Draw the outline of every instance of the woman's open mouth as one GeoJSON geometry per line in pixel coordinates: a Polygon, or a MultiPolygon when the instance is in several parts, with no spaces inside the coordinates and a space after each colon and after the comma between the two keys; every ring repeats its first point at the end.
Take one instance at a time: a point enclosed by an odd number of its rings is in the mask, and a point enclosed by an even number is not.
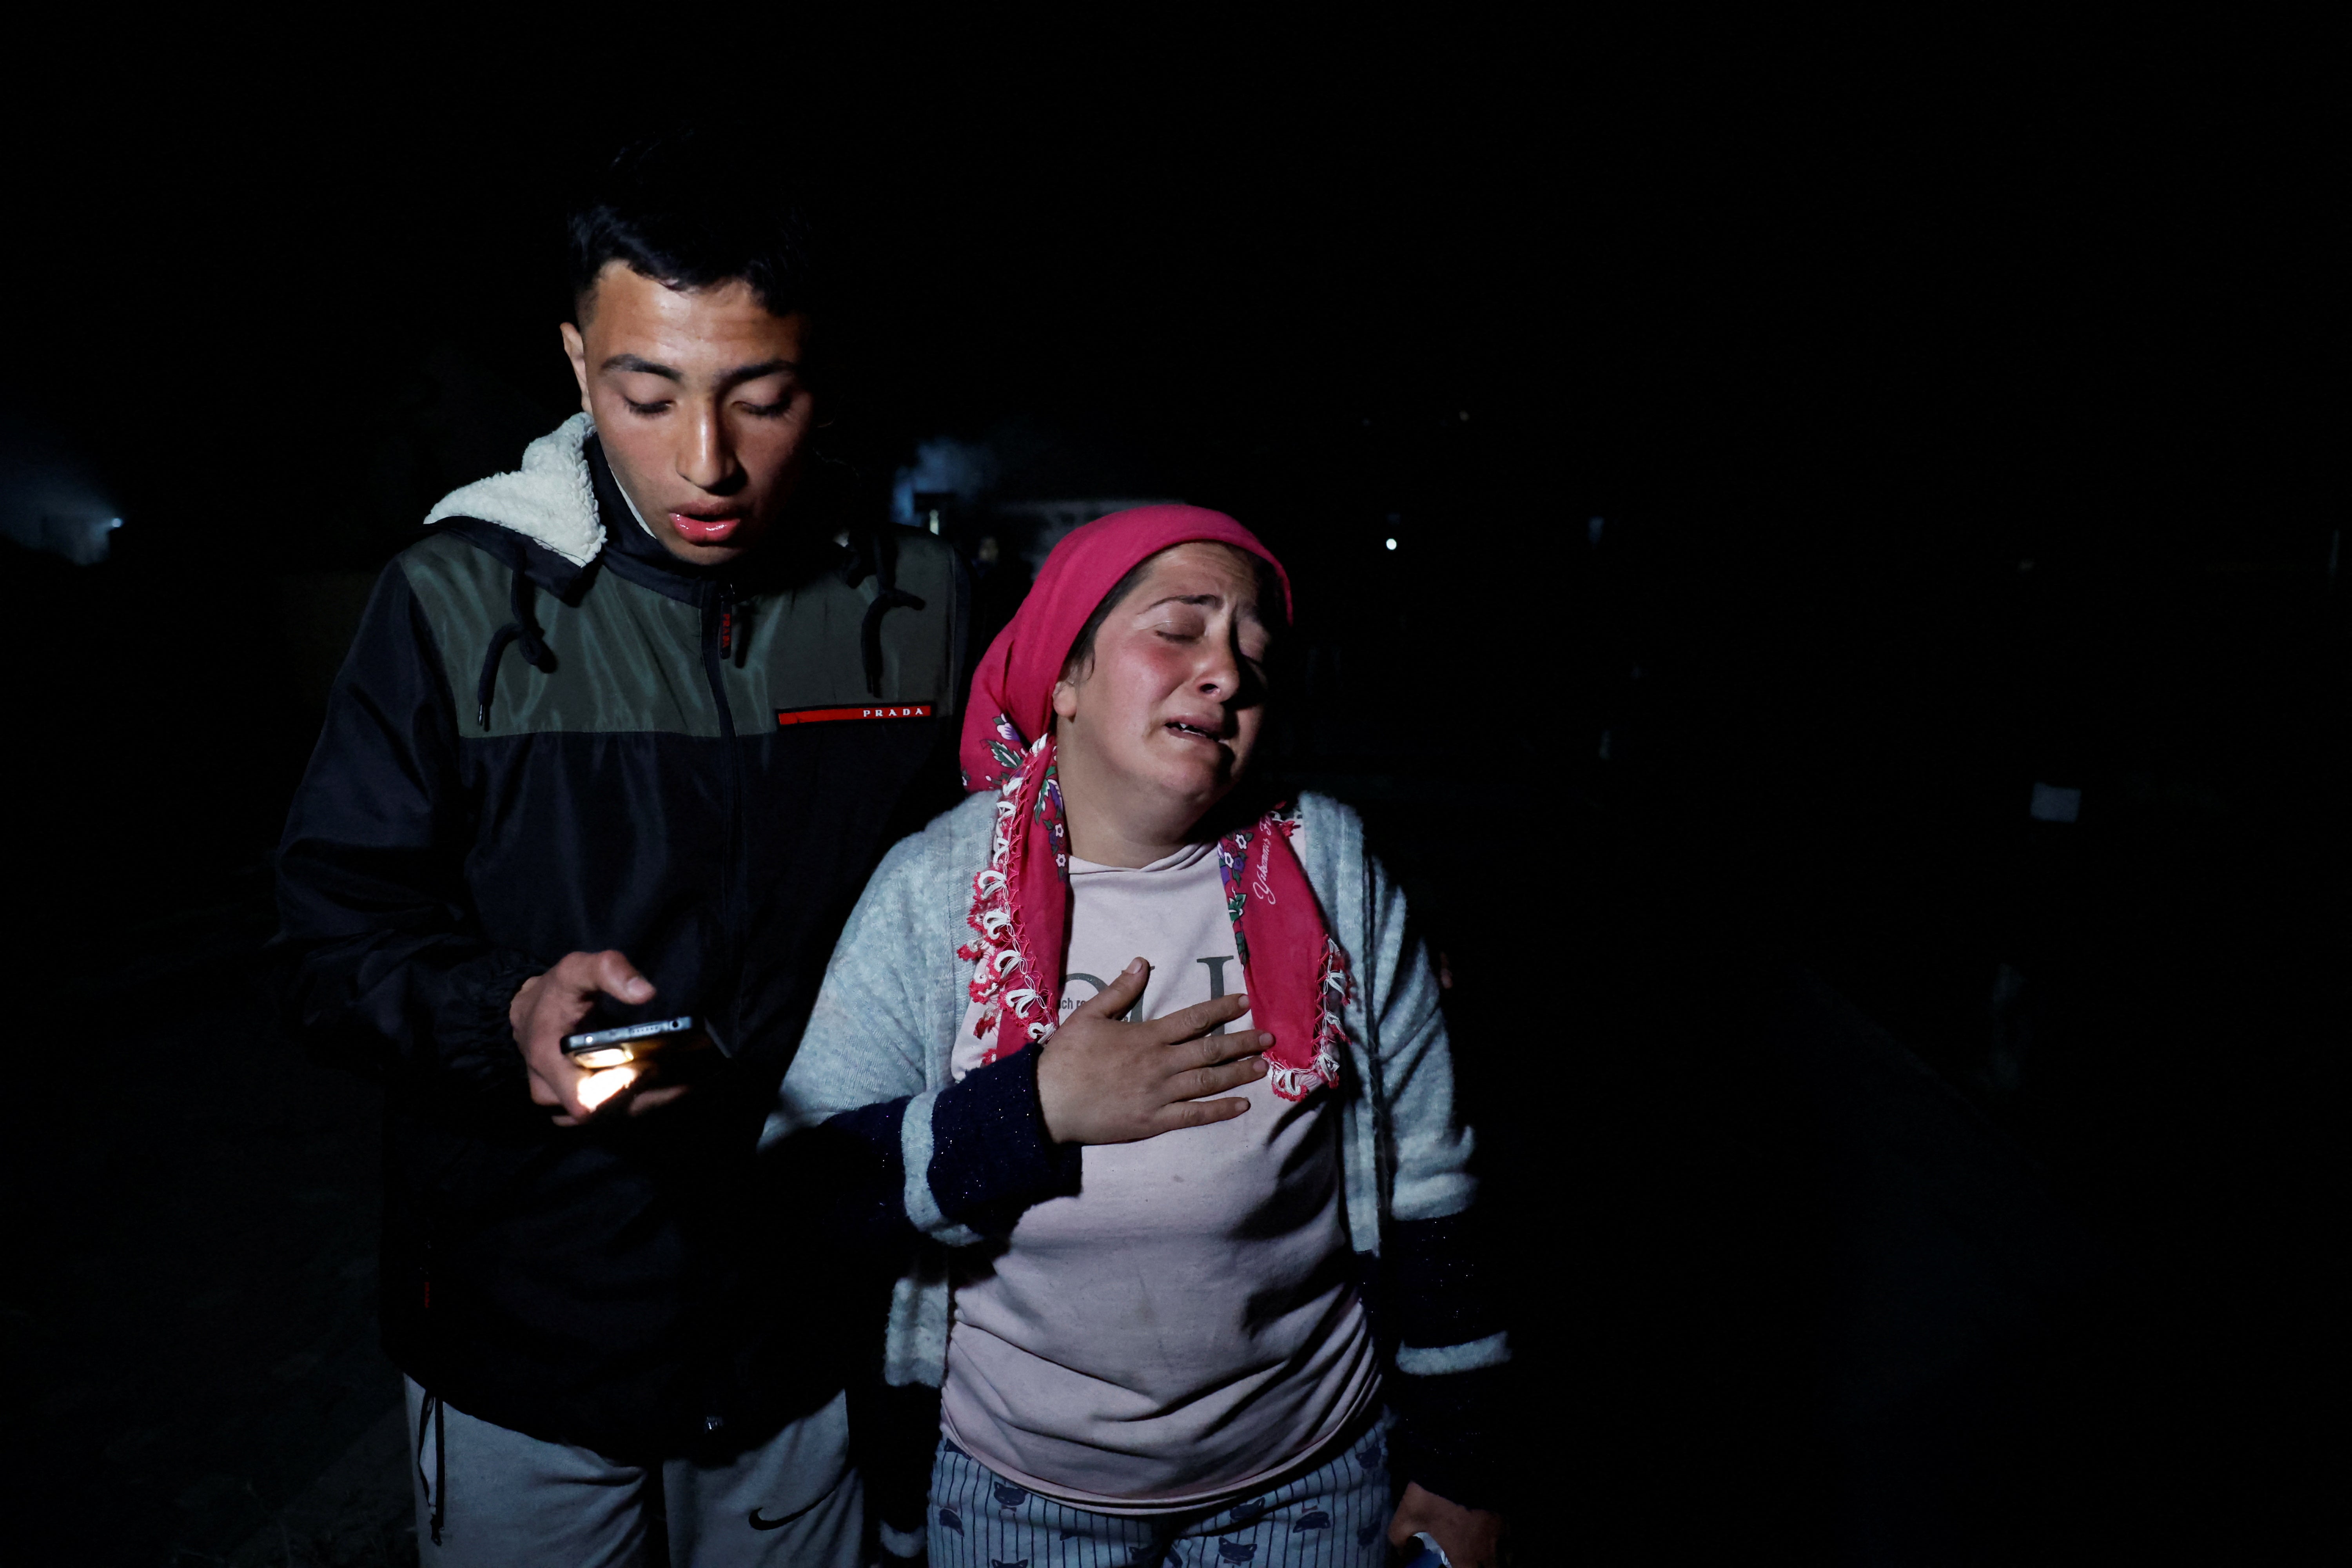
{"type": "Polygon", "coordinates": [[[704,517],[673,511],[667,514],[678,536],[692,544],[706,545],[723,543],[738,528],[742,521],[740,515],[704,517]]]}
{"type": "Polygon", "coordinates": [[[1163,727],[1171,732],[1181,736],[1199,739],[1213,743],[1219,742],[1222,738],[1219,733],[1196,724],[1179,720],[1171,720],[1163,727]]]}

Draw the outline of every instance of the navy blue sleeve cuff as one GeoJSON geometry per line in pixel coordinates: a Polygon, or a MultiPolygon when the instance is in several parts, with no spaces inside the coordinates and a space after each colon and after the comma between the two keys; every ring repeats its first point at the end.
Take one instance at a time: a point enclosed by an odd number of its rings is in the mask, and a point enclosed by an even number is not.
{"type": "MultiPolygon", "coordinates": [[[[1508,1364],[1420,1376],[1395,1373],[1385,1383],[1396,1421],[1397,1476],[1463,1507],[1500,1511],[1514,1488],[1514,1457],[1501,1441],[1511,1370],[1508,1364]]],[[[1478,1342],[1506,1330],[1504,1304],[1485,1263],[1487,1252],[1476,1208],[1463,1214],[1433,1219],[1393,1222],[1385,1229],[1373,1304],[1383,1336],[1400,1346],[1433,1350],[1478,1342]]]]}
{"type": "Polygon", "coordinates": [[[970,1072],[962,1080],[941,1092],[932,1110],[933,1152],[929,1171],[929,1185],[943,1216],[986,1235],[1008,1235],[1023,1211],[1037,1202],[1078,1192],[1083,1151],[1079,1145],[1057,1145],[1046,1133],[1037,1086],[1038,1048],[1031,1047],[970,1072]]]}
{"type": "Polygon", "coordinates": [[[1516,1490],[1517,1457],[1506,1445],[1504,1419],[1512,1370],[1507,1364],[1431,1376],[1391,1375],[1385,1384],[1396,1424],[1392,1436],[1392,1472],[1400,1482],[1415,1482],[1430,1492],[1465,1508],[1504,1512],[1516,1490]]]}
{"type": "Polygon", "coordinates": [[[820,1125],[786,1138],[762,1159],[782,1205],[797,1206],[815,1205],[823,1228],[835,1245],[863,1249],[897,1244],[907,1235],[900,1129],[909,1101],[905,1097],[837,1114],[820,1125]]]}
{"type": "Polygon", "coordinates": [[[1478,1342],[1506,1329],[1504,1307],[1485,1264],[1486,1251],[1475,1208],[1464,1214],[1434,1219],[1392,1222],[1383,1232],[1377,1310],[1396,1343],[1432,1348],[1478,1342]]]}

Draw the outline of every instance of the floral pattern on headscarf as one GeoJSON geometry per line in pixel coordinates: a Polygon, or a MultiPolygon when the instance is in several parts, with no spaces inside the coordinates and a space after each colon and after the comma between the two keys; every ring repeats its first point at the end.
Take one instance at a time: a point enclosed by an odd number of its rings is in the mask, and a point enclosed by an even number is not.
{"type": "MultiPolygon", "coordinates": [[[[1238,547],[1272,563],[1288,595],[1288,579],[1264,544],[1230,517],[1196,508],[1165,505],[1117,513],[1078,529],[1055,547],[1020,610],[995,639],[974,675],[961,748],[965,787],[996,792],[989,862],[974,876],[968,923],[975,938],[957,950],[972,966],[969,989],[984,1064],[1046,1039],[1056,1026],[1069,920],[1068,837],[1052,740],[1051,689],[1080,631],[1101,601],[1134,566],[1174,544],[1209,540],[1238,547]]],[[[1283,805],[1219,839],[1219,867],[1254,1021],[1276,1037],[1265,1055],[1275,1092],[1293,1101],[1339,1079],[1349,977],[1348,957],[1330,934],[1290,840],[1299,828],[1297,813],[1283,805]]]]}

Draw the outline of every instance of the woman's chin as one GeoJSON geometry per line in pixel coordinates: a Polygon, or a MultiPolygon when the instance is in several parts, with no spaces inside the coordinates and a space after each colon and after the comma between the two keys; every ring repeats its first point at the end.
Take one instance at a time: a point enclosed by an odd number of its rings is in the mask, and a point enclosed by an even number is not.
{"type": "Polygon", "coordinates": [[[1191,766],[1164,766],[1155,769],[1141,795],[1160,800],[1167,816],[1183,817],[1191,823],[1209,815],[1232,791],[1236,779],[1223,766],[1194,765],[1191,766]]]}
{"type": "Polygon", "coordinates": [[[1211,815],[1232,795],[1237,781],[1231,773],[1222,772],[1212,777],[1192,781],[1189,788],[1171,792],[1183,802],[1195,822],[1211,815]]]}

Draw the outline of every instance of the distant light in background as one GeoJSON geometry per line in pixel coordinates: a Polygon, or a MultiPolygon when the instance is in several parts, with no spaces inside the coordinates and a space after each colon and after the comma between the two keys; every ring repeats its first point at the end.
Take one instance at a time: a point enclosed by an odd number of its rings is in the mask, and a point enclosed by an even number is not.
{"type": "Polygon", "coordinates": [[[985,443],[960,441],[951,437],[938,437],[919,443],[915,465],[897,470],[893,489],[893,519],[903,526],[922,527],[940,532],[937,506],[919,506],[919,494],[952,495],[961,505],[970,506],[995,483],[999,467],[994,451],[985,443]]]}
{"type": "Polygon", "coordinates": [[[1599,516],[1592,516],[1588,521],[1587,528],[1589,543],[1596,547],[1601,541],[1605,528],[1604,519],[1599,516]]]}
{"type": "Polygon", "coordinates": [[[93,565],[107,560],[113,532],[123,527],[121,518],[95,515],[80,510],[61,512],[39,507],[37,500],[27,504],[20,493],[0,493],[0,534],[26,548],[55,555],[79,565],[93,565]]]}
{"type": "Polygon", "coordinates": [[[1034,570],[1040,570],[1050,550],[1077,528],[1114,512],[1157,505],[1184,504],[1181,497],[1157,496],[1070,498],[998,501],[990,510],[999,528],[1011,531],[1011,538],[1023,541],[1016,545],[1001,539],[1000,552],[1019,554],[1034,570]]]}
{"type": "Polygon", "coordinates": [[[112,534],[124,523],[97,477],[60,434],[44,426],[13,421],[0,426],[0,535],[25,548],[49,553],[80,565],[94,565],[109,557],[112,534]]]}
{"type": "Polygon", "coordinates": [[[2079,821],[2083,795],[2079,788],[2058,786],[2037,781],[2033,784],[2028,815],[2035,820],[2071,824],[2079,821]]]}
{"type": "Polygon", "coordinates": [[[1467,423],[1470,418],[1470,413],[1466,410],[1463,410],[1459,412],[1459,421],[1467,423]]]}
{"type": "Polygon", "coordinates": [[[1385,540],[1385,547],[1388,551],[1394,552],[1398,547],[1398,540],[1393,537],[1390,537],[1385,540]]]}

